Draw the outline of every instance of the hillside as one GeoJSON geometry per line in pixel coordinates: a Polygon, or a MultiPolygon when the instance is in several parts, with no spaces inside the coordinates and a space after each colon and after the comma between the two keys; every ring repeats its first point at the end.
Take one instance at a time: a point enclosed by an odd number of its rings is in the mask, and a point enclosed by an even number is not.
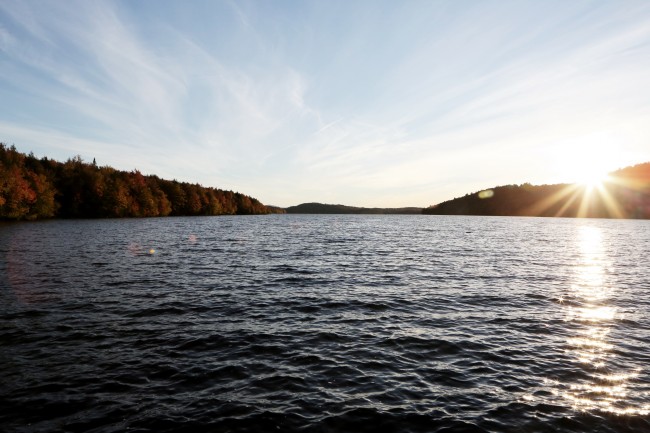
{"type": "Polygon", "coordinates": [[[182,182],[161,179],[156,176],[145,176],[136,170],[129,172],[117,170],[106,166],[102,167],[82,161],[80,157],[73,158],[63,163],[46,158],[39,159],[31,155],[26,155],[0,143],[0,220],[30,220],[46,218],[90,218],[174,216],[191,215],[256,214],[274,213],[281,211],[267,207],[255,199],[244,194],[182,182]]]}
{"type": "Polygon", "coordinates": [[[507,216],[581,217],[606,218],[625,218],[646,219],[650,218],[650,162],[629,167],[610,173],[608,180],[598,187],[592,188],[585,186],[569,184],[539,185],[524,184],[500,186],[470,194],[434,205],[423,210],[423,214],[442,215],[484,215],[507,216]]]}
{"type": "Polygon", "coordinates": [[[315,203],[304,203],[299,205],[286,208],[286,212],[292,214],[422,214],[422,208],[411,207],[399,208],[370,208],[346,206],[337,204],[338,205],[315,203]]]}

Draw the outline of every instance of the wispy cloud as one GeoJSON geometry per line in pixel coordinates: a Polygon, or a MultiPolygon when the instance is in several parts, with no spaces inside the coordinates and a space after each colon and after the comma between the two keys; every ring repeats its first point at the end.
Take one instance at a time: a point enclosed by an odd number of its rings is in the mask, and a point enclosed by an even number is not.
{"type": "MultiPolygon", "coordinates": [[[[271,71],[265,76],[253,76],[221,63],[218,56],[202,48],[195,42],[170,28],[164,28],[167,46],[149,44],[133,30],[136,26],[122,10],[112,4],[100,2],[55,3],[47,14],[38,15],[28,8],[5,7],[16,26],[16,38],[4,29],[2,38],[5,55],[22,66],[5,79],[18,88],[22,88],[39,97],[45,110],[63,110],[78,120],[57,126],[71,135],[80,133],[100,137],[107,143],[145,149],[154,161],[164,159],[166,153],[173,160],[179,152],[200,153],[199,159],[212,159],[217,167],[229,164],[241,164],[248,156],[252,161],[260,150],[258,144],[293,116],[298,116],[306,110],[303,99],[304,83],[299,74],[289,68],[271,71]]],[[[42,127],[55,127],[46,118],[42,127]]],[[[56,137],[42,137],[47,143],[56,137]]]]}
{"type": "Polygon", "coordinates": [[[287,5],[252,2],[210,3],[193,8],[161,4],[152,15],[146,3],[82,2],[5,2],[0,5],[0,94],[7,103],[0,111],[0,139],[49,156],[54,151],[91,157],[122,168],[137,168],[165,176],[244,191],[281,206],[322,198],[350,204],[387,205],[427,204],[497,183],[558,180],[560,173],[551,169],[563,146],[582,147],[586,141],[617,137],[618,142],[610,147],[618,164],[650,156],[647,145],[650,98],[646,84],[650,66],[650,5],[632,1],[623,8],[608,4],[481,2],[460,5],[456,2],[409,4],[340,3],[287,5]]]}

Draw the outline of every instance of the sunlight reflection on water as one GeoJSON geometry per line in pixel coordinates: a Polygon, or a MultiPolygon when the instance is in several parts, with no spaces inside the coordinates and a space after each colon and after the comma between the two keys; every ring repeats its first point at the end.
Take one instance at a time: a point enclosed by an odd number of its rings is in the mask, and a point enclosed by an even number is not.
{"type": "Polygon", "coordinates": [[[569,402],[574,409],[582,411],[598,410],[618,414],[630,414],[647,415],[650,411],[650,405],[633,405],[628,395],[628,388],[632,380],[639,376],[641,369],[625,372],[612,366],[616,342],[609,339],[610,330],[615,324],[618,309],[610,304],[612,298],[615,294],[615,288],[608,286],[605,271],[609,265],[607,255],[603,245],[602,234],[599,228],[591,226],[582,226],[579,231],[578,244],[580,256],[574,283],[571,288],[571,296],[579,306],[567,308],[566,320],[576,324],[576,336],[567,339],[569,351],[581,364],[587,378],[568,384],[555,384],[561,389],[558,393],[569,402]]]}

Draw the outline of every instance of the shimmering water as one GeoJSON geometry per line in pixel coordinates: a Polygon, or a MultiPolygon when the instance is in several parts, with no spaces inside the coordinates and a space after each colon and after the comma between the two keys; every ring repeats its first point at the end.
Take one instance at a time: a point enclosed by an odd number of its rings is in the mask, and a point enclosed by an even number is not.
{"type": "Polygon", "coordinates": [[[294,431],[315,432],[400,431],[650,431],[650,221],[636,221],[414,216],[277,216],[45,222],[0,225],[0,430],[7,432],[58,431],[120,432],[125,431],[294,431]]]}

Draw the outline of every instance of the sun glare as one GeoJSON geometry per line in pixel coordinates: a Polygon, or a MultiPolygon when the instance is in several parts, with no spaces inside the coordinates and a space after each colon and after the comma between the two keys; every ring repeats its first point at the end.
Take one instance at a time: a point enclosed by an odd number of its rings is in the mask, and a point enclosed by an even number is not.
{"type": "Polygon", "coordinates": [[[581,156],[576,156],[573,162],[567,170],[566,178],[573,183],[591,189],[601,187],[608,178],[608,173],[611,169],[608,159],[604,157],[599,158],[594,155],[583,155],[581,156]]]}
{"type": "Polygon", "coordinates": [[[585,187],[590,190],[592,189],[601,187],[608,179],[608,175],[606,171],[598,168],[589,166],[579,170],[575,175],[575,183],[585,187]]]}
{"type": "Polygon", "coordinates": [[[554,161],[554,170],[560,182],[574,183],[578,186],[582,186],[590,190],[601,187],[608,179],[608,173],[620,166],[618,162],[619,155],[616,137],[606,134],[592,134],[582,137],[575,137],[557,144],[548,150],[554,161]]]}
{"type": "Polygon", "coordinates": [[[608,175],[617,167],[616,146],[607,144],[602,140],[594,144],[593,148],[589,148],[586,141],[568,142],[561,149],[559,145],[547,148],[550,163],[549,172],[554,172],[554,180],[550,183],[565,184],[562,188],[535,203],[525,211],[532,215],[616,218],[624,218],[626,214],[625,209],[621,207],[617,200],[616,193],[617,189],[625,185],[625,181],[618,177],[608,175]]]}

